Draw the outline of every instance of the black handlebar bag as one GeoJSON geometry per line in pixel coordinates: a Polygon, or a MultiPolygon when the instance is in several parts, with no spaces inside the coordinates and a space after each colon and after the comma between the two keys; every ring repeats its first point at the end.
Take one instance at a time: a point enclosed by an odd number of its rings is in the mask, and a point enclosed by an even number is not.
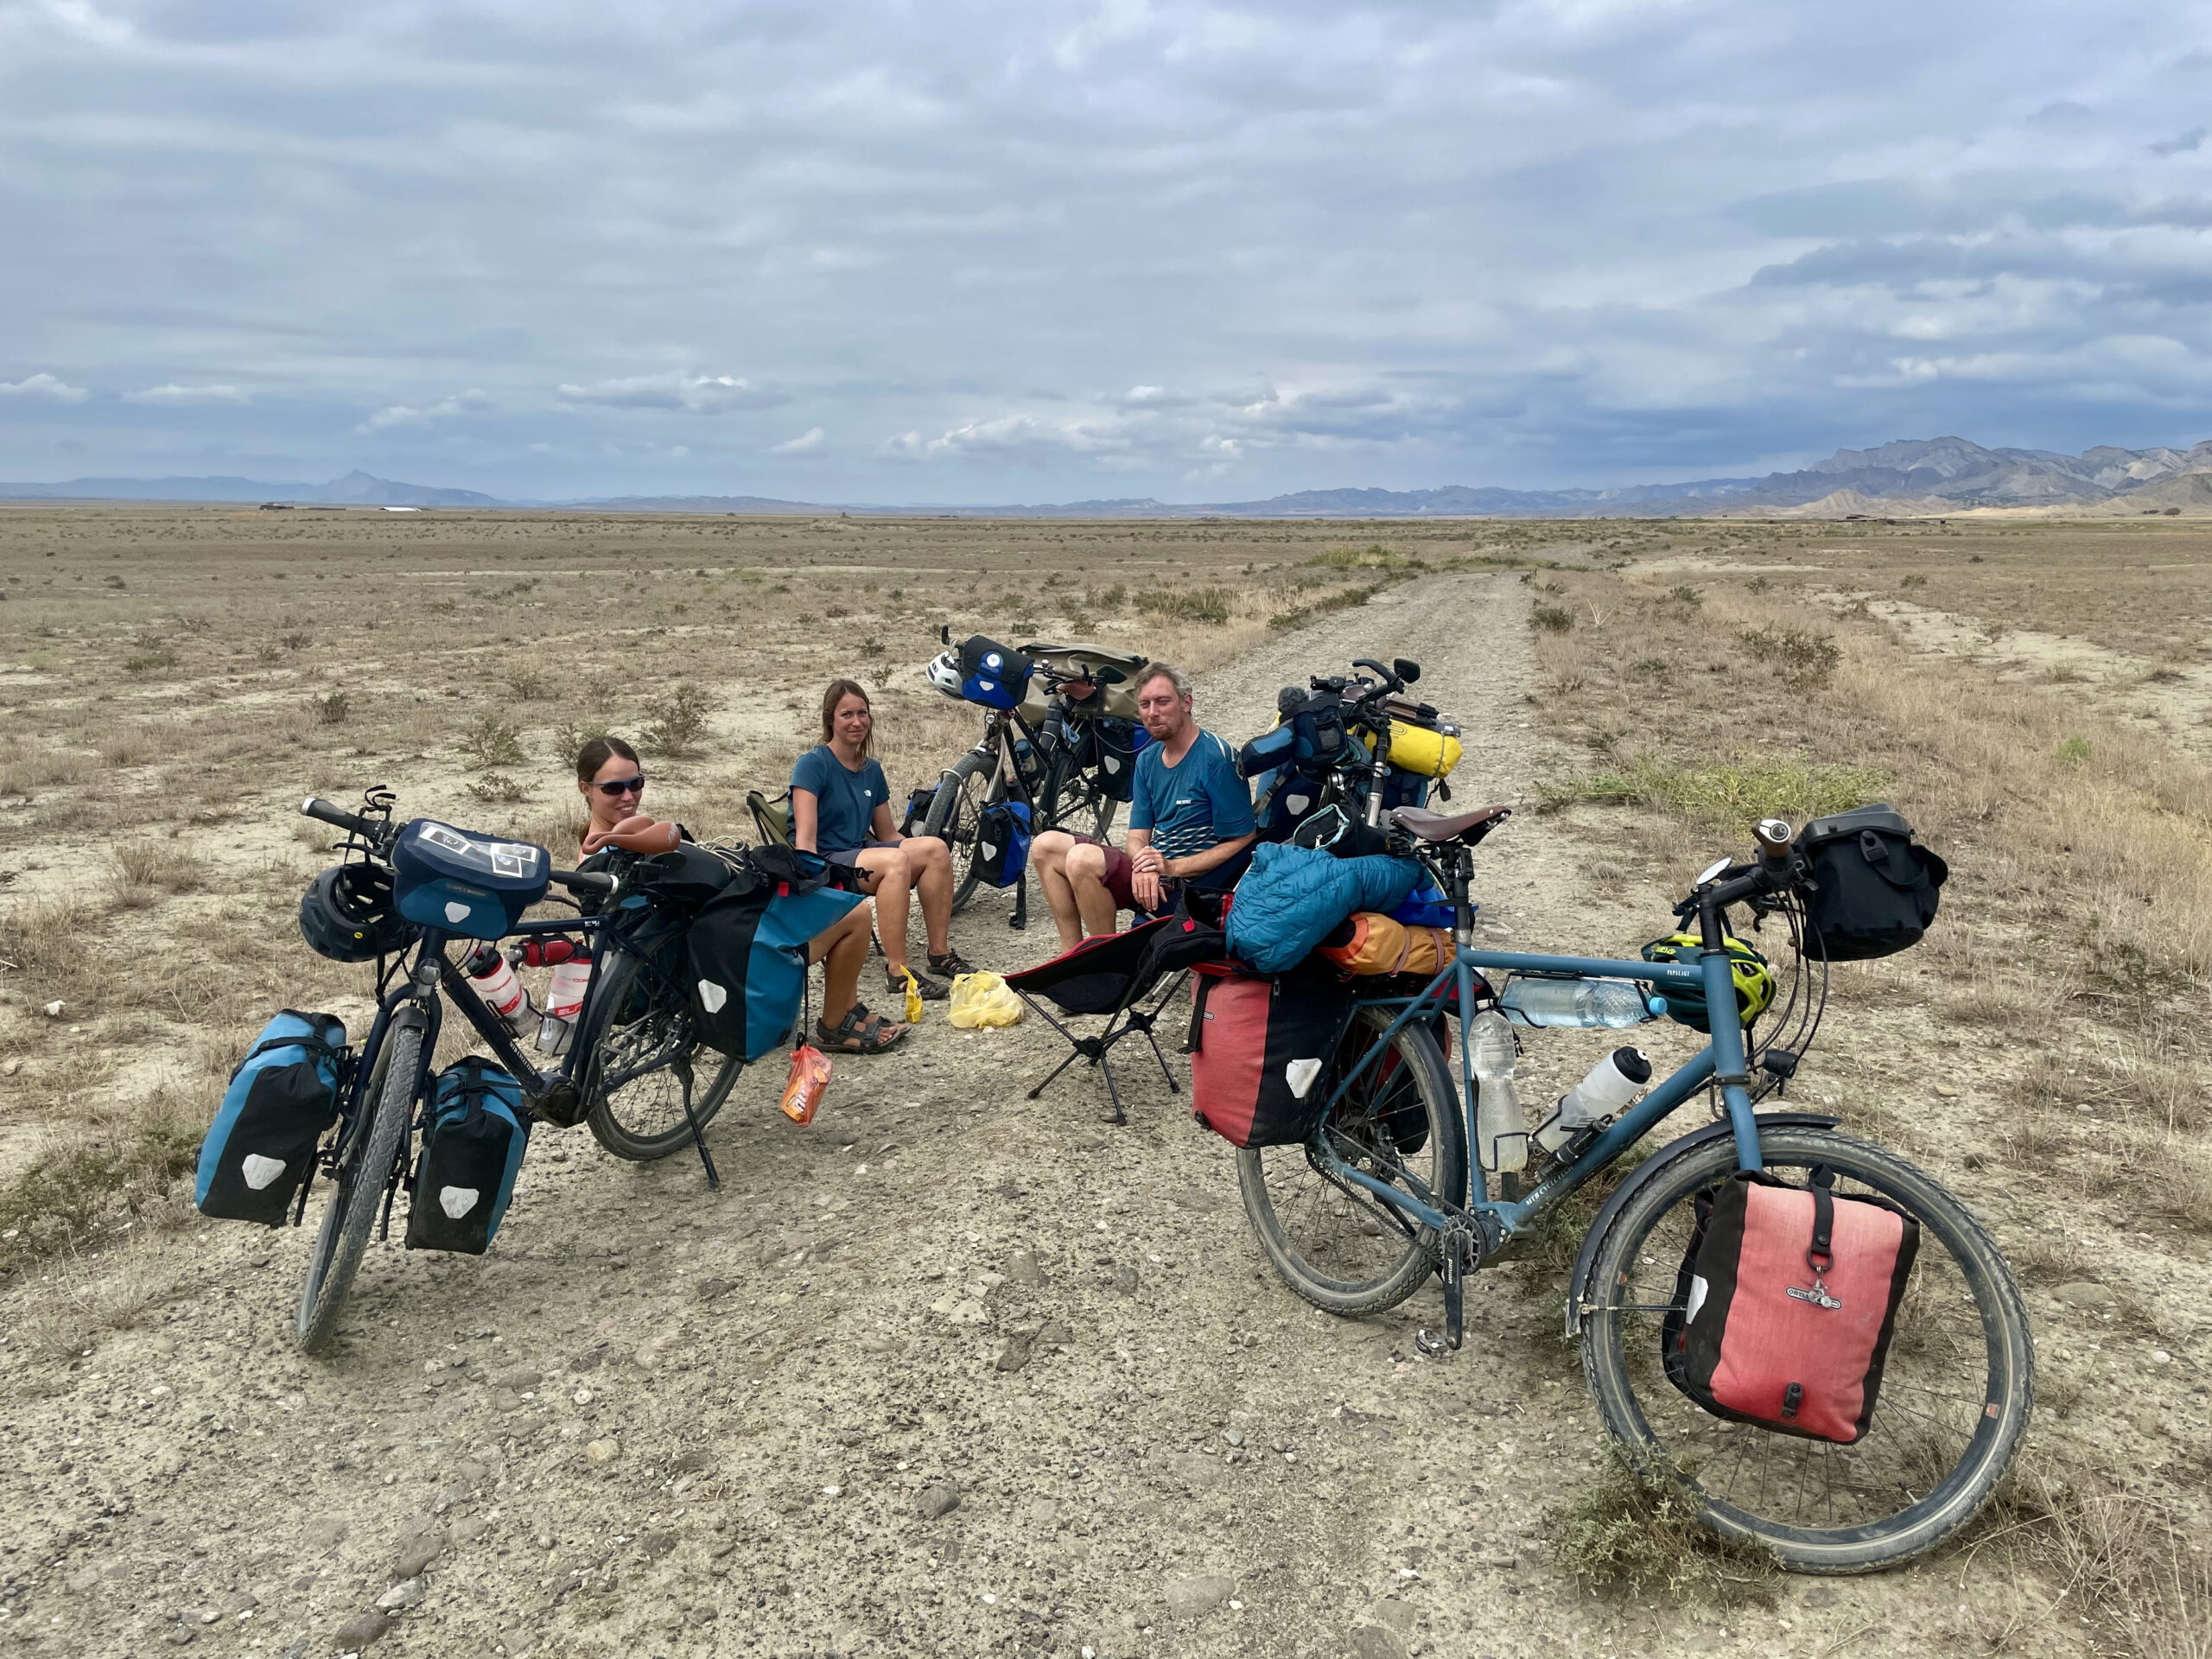
{"type": "Polygon", "coordinates": [[[1949,874],[1945,860],[1916,842],[1907,820],[1886,804],[1874,804],[1815,821],[1807,826],[1798,842],[1816,884],[1806,904],[1812,930],[1803,946],[1808,957],[1833,961],[1872,960],[1899,952],[1919,942],[1937,912],[1940,889],[1949,874]]]}

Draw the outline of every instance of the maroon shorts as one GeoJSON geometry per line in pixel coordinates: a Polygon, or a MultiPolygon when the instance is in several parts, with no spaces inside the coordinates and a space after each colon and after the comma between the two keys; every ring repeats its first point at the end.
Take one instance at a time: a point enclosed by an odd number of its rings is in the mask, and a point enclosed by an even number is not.
{"type": "Polygon", "coordinates": [[[1075,842],[1099,847],[1105,854],[1104,885],[1118,910],[1136,911],[1139,907],[1135,899],[1131,885],[1134,870],[1132,861],[1124,850],[1098,838],[1081,834],[1071,836],[1075,842]]]}

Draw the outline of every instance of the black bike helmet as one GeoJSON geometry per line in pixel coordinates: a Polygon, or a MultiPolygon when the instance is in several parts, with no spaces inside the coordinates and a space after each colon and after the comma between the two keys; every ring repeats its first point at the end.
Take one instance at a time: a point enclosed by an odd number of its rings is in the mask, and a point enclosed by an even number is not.
{"type": "Polygon", "coordinates": [[[299,927],[308,944],[325,958],[343,963],[362,963],[403,948],[412,929],[393,909],[394,892],[391,874],[381,865],[355,861],[331,867],[318,876],[302,896],[299,909],[299,927]]]}

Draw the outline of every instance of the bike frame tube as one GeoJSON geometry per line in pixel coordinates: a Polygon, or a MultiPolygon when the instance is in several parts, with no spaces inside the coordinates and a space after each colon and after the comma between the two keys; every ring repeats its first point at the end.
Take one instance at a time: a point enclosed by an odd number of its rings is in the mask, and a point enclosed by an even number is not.
{"type": "MultiPolygon", "coordinates": [[[[1512,1237],[1609,1165],[1703,1086],[1719,1077],[1741,1169],[1762,1167],[1756,1122],[1745,1072],[1746,1053],[1726,952],[1702,952],[1697,963],[1618,960],[1482,950],[1463,944],[1417,996],[1370,1000],[1370,1005],[1401,1007],[1385,1032],[1342,1079],[1324,1104],[1323,1120],[1406,1024],[1444,1010],[1439,988],[1452,979],[1459,1010],[1473,1007],[1476,970],[1484,969],[1564,977],[1628,979],[1677,989],[1700,988],[1706,998],[1713,1039],[1566,1164],[1519,1201],[1491,1200],[1456,1192],[1442,1195],[1453,1210],[1484,1214],[1512,1237]]],[[[1441,1230],[1452,1219],[1448,1212],[1409,1197],[1404,1191],[1344,1162],[1323,1147],[1314,1155],[1328,1177],[1357,1185],[1427,1226],[1441,1230]]],[[[1477,1089],[1464,1016],[1458,1043],[1467,1143],[1476,1147],[1477,1089]]],[[[1470,1162],[1469,1180],[1479,1182],[1478,1165],[1470,1162]]]]}

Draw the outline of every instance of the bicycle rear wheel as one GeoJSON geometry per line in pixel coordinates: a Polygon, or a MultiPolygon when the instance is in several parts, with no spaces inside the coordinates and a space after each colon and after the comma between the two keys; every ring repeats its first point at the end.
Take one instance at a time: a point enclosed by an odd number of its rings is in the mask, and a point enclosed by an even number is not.
{"type": "Polygon", "coordinates": [[[998,771],[995,752],[970,751],[946,772],[925,818],[922,833],[943,839],[950,850],[954,883],[953,909],[957,912],[966,906],[981,883],[975,862],[982,807],[1005,798],[1005,784],[998,771]]]}
{"type": "Polygon", "coordinates": [[[387,1028],[370,1085],[361,1092],[367,1119],[348,1141],[311,1253],[296,1321],[296,1341],[303,1351],[314,1351],[328,1339],[359,1266],[389,1180],[397,1168],[414,1112],[422,1041],[420,1028],[395,1022],[387,1028]]]}
{"type": "Polygon", "coordinates": [[[582,1087],[587,1122],[594,1138],[613,1154],[632,1161],[652,1161],[690,1144],[692,1120],[702,1131],[725,1102],[745,1063],[695,1041],[689,1009],[678,991],[626,950],[611,950],[601,967],[602,981],[593,988],[591,1027],[576,1033],[587,1058],[582,1087]],[[687,1090],[692,1104],[689,1118],[683,1107],[687,1090]]]}
{"type": "MultiPolygon", "coordinates": [[[[1436,1266],[1434,1237],[1361,1187],[1323,1174],[1310,1145],[1240,1149],[1237,1171],[1244,1207],[1269,1262],[1296,1294],[1330,1313],[1349,1315],[1378,1312],[1402,1301],[1427,1280],[1436,1266]]],[[[1424,1198],[1458,1201],[1465,1186],[1465,1145],[1456,1093],[1435,1040],[1424,1024],[1404,1026],[1316,1131],[1315,1141],[1357,1169],[1424,1198]]],[[[1361,1007],[1339,1046],[1337,1062],[1314,1087],[1327,1091],[1382,1039],[1396,1010],[1361,1007]]]]}
{"type": "Polygon", "coordinates": [[[2032,1346],[2019,1290],[1995,1244],[1964,1206],[1925,1173],[1889,1152],[1828,1130],[1779,1126],[1761,1132],[1767,1173],[1802,1185],[1816,1168],[1832,1173],[1835,1193],[1877,1195],[1908,1212],[1921,1226],[1919,1250],[1897,1317],[1872,1425],[1853,1446],[1782,1434],[1711,1416],[1667,1378],[1661,1325],[1677,1301],[1677,1279],[1693,1234],[1695,1198],[1724,1184],[1737,1167],[1733,1141],[1725,1137],[1689,1153],[1631,1198],[1611,1226],[1594,1258],[1582,1339],[1586,1372],[1606,1428],[1642,1468],[1676,1488],[1715,1531],[1765,1545],[1795,1571],[1852,1574],[1895,1565],[1926,1551],[1954,1533],[1980,1510],[2009,1464],[2028,1418],[2032,1390],[2032,1346]]]}

